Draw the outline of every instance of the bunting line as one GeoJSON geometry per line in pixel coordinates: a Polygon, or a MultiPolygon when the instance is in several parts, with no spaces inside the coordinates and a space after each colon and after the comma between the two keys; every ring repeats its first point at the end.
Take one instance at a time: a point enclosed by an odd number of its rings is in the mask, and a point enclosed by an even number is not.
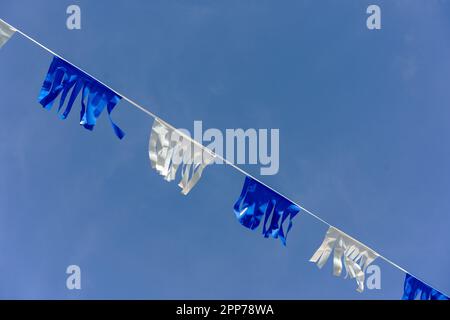
{"type": "MultiPolygon", "coordinates": [[[[280,196],[291,202],[303,211],[324,224],[336,230],[345,234],[351,240],[364,246],[368,249],[375,251],[373,249],[345,233],[317,215],[266,184],[228,160],[187,135],[183,132],[163,120],[166,125],[171,129],[177,132],[179,135],[188,140],[210,154],[213,157],[218,158],[244,175],[251,178],[280,196]]],[[[53,51],[19,29],[11,25],[0,18],[0,23],[2,22],[11,28],[16,32],[54,56],[55,56],[83,72],[116,94],[122,97],[122,99],[154,119],[162,119],[162,118],[121,93],[102,82],[92,75],[53,51]]],[[[377,252],[379,258],[383,260],[387,263],[408,275],[413,277],[428,287],[434,288],[413,274],[384,256],[377,252]]]]}

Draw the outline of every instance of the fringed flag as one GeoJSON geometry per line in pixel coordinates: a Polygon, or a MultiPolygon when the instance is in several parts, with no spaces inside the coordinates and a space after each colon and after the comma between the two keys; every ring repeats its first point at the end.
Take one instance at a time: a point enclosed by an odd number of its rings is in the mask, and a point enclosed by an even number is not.
{"type": "Polygon", "coordinates": [[[194,145],[191,139],[187,138],[161,120],[156,118],[152,127],[149,143],[149,156],[152,167],[167,181],[171,181],[175,179],[178,168],[182,165],[181,174],[181,180],[178,185],[182,190],[182,194],[187,195],[199,180],[205,167],[213,162],[214,158],[211,154],[207,152],[201,147],[194,145]]]}
{"type": "Polygon", "coordinates": [[[93,130],[98,118],[106,106],[109,119],[115,133],[119,139],[123,138],[125,134],[112,120],[110,115],[114,108],[121,98],[120,96],[99,82],[69,63],[55,56],[51,64],[40,92],[39,101],[45,109],[51,109],[56,98],[61,94],[58,110],[58,113],[61,110],[70,91],[72,92],[66,106],[65,111],[60,115],[61,119],[66,119],[70,112],[74,102],[81,90],[82,94],[81,103],[80,124],[85,128],[89,130],[93,130]]]}
{"type": "Polygon", "coordinates": [[[448,297],[436,290],[420,281],[414,277],[407,273],[405,277],[404,287],[404,291],[403,295],[402,300],[415,300],[418,296],[420,299],[418,300],[449,300],[449,297],[448,297]]]}
{"type": "Polygon", "coordinates": [[[346,276],[344,277],[356,278],[358,286],[357,291],[361,293],[364,289],[365,272],[367,267],[378,257],[377,253],[340,231],[333,227],[330,227],[327,232],[325,237],[320,247],[314,254],[310,260],[310,262],[316,263],[319,268],[321,268],[325,265],[333,250],[334,250],[333,267],[333,274],[336,276],[340,276],[342,271],[342,257],[346,271],[346,276]]]}
{"type": "Polygon", "coordinates": [[[0,18],[0,48],[9,40],[16,31],[14,28],[2,20],[0,18]]]}
{"type": "Polygon", "coordinates": [[[237,218],[242,225],[252,230],[256,229],[260,224],[263,217],[264,217],[262,234],[267,238],[270,236],[274,238],[280,238],[281,242],[285,245],[287,236],[292,226],[292,220],[300,210],[299,207],[262,184],[247,176],[240,196],[234,206],[234,211],[237,218]],[[289,220],[286,232],[284,232],[283,225],[286,220],[289,220]]]}

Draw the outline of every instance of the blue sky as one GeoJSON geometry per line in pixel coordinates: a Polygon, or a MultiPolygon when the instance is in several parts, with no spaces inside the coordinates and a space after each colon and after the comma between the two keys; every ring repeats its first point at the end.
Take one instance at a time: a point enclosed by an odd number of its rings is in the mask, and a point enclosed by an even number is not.
{"type": "MultiPolygon", "coordinates": [[[[450,74],[449,2],[434,0],[359,1],[148,1],[49,1],[0,0],[0,17],[47,45],[58,53],[178,127],[192,128],[194,120],[202,120],[205,128],[280,128],[280,173],[264,177],[260,179],[441,290],[450,293],[450,258],[448,254],[450,212],[450,91],[447,87],[450,74]],[[82,11],[82,30],[70,31],[65,27],[66,9],[69,4],[79,4],[82,11]],[[376,3],[382,8],[382,31],[366,30],[366,7],[376,3]]],[[[333,277],[330,261],[322,271],[307,261],[321,242],[327,227],[304,213],[296,217],[286,248],[277,240],[267,239],[242,227],[235,219],[232,207],[241,190],[244,176],[226,166],[207,167],[201,181],[187,197],[181,195],[176,184],[163,181],[151,168],[146,151],[152,120],[122,100],[112,117],[127,134],[123,142],[116,139],[104,115],[92,133],[77,125],[78,106],[64,122],[38,105],[37,96],[52,56],[17,34],[1,49],[0,96],[2,124],[0,128],[0,298],[132,298],[168,299],[172,298],[357,299],[398,299],[402,294],[404,274],[382,261],[375,261],[382,269],[382,289],[356,293],[356,281],[333,277]],[[82,291],[67,291],[65,268],[72,263],[82,267],[82,291]]],[[[249,171],[258,176],[259,167],[248,166],[249,171]]]]}

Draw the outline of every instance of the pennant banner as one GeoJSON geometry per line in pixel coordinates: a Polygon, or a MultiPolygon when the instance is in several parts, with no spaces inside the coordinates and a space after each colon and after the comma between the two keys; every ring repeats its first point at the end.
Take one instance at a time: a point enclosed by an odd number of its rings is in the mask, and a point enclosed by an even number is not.
{"type": "Polygon", "coordinates": [[[414,277],[407,273],[405,277],[404,288],[404,292],[402,300],[415,300],[418,296],[420,299],[418,300],[449,300],[449,297],[448,297],[436,290],[420,281],[414,277]]]}
{"type": "MultiPolygon", "coordinates": [[[[101,113],[106,108],[111,125],[117,137],[121,140],[125,134],[111,119],[111,113],[122,97],[112,90],[62,58],[54,56],[43,84],[38,99],[44,108],[50,110],[56,99],[60,96],[58,112],[65,106],[60,119],[66,119],[70,113],[75,102],[81,91],[81,100],[80,125],[89,130],[93,130],[101,113]]],[[[155,118],[149,140],[149,156],[152,167],[167,181],[175,180],[179,166],[181,169],[181,180],[178,185],[182,190],[182,194],[187,195],[200,179],[205,168],[214,161],[215,157],[202,146],[198,146],[189,138],[160,119],[155,118]]],[[[301,211],[300,207],[261,183],[246,175],[242,191],[234,206],[235,216],[243,226],[252,230],[257,229],[262,223],[262,233],[264,237],[278,238],[285,246],[288,234],[292,227],[292,219],[301,211]]],[[[345,276],[356,279],[358,293],[364,290],[365,274],[367,267],[380,255],[336,228],[330,226],[321,245],[309,260],[321,268],[326,264],[330,256],[333,255],[333,275],[341,276],[343,268],[347,271],[345,276]]],[[[449,300],[449,297],[418,280],[410,274],[406,274],[402,300],[449,300]]],[[[51,53],[52,51],[0,19],[0,48],[13,36],[16,31],[51,53]]]]}
{"type": "Polygon", "coordinates": [[[292,226],[292,220],[300,210],[299,207],[262,184],[247,176],[240,196],[234,206],[234,211],[237,218],[242,225],[252,230],[256,229],[260,224],[263,217],[264,217],[262,234],[267,238],[270,236],[274,238],[280,238],[281,242],[285,245],[287,236],[292,226]],[[289,218],[288,226],[285,234],[283,227],[283,223],[289,218]]]}
{"type": "Polygon", "coordinates": [[[152,127],[149,143],[149,156],[151,165],[159,174],[163,176],[166,181],[171,181],[175,179],[178,168],[182,164],[181,174],[182,178],[178,185],[182,190],[182,194],[187,195],[199,180],[205,167],[214,161],[214,157],[198,146],[194,145],[191,140],[184,137],[178,132],[161,120],[156,118],[152,127]]]}
{"type": "Polygon", "coordinates": [[[15,29],[8,24],[4,22],[4,21],[0,19],[0,48],[9,40],[16,31],[15,29]]]}
{"type": "Polygon", "coordinates": [[[85,128],[89,130],[93,130],[98,118],[106,106],[109,119],[115,133],[119,139],[123,138],[125,134],[111,119],[110,114],[121,98],[120,96],[82,71],[65,61],[55,56],[51,64],[39,95],[39,101],[45,109],[51,109],[56,98],[61,94],[58,110],[58,113],[61,110],[70,91],[72,91],[64,112],[60,115],[61,119],[66,119],[70,112],[74,102],[80,92],[82,92],[81,104],[80,123],[85,128]]]}
{"type": "Polygon", "coordinates": [[[344,262],[344,266],[346,270],[346,276],[344,277],[356,278],[358,286],[357,291],[361,293],[364,289],[365,272],[367,267],[378,257],[377,253],[333,227],[330,227],[327,232],[322,244],[310,259],[310,262],[316,263],[319,268],[321,268],[325,265],[333,250],[334,250],[333,267],[333,274],[336,276],[340,276],[342,271],[342,257],[344,262]]]}

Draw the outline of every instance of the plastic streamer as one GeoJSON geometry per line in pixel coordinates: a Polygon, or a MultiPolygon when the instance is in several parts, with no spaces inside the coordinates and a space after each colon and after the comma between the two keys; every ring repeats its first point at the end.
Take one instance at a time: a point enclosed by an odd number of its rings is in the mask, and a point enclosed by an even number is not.
{"type": "Polygon", "coordinates": [[[123,138],[125,134],[112,120],[110,115],[114,108],[121,98],[120,96],[79,69],[65,61],[55,56],[50,66],[39,95],[39,101],[45,109],[50,110],[56,98],[61,94],[58,110],[58,113],[63,106],[68,95],[71,93],[65,109],[59,118],[66,119],[72,108],[73,104],[80,92],[82,91],[80,121],[80,125],[89,130],[93,130],[98,118],[106,106],[111,125],[116,135],[119,139],[123,138]]]}
{"type": "Polygon", "coordinates": [[[9,40],[16,31],[14,28],[2,20],[0,18],[0,48],[9,40]]]}
{"type": "Polygon", "coordinates": [[[358,286],[357,291],[361,293],[364,289],[365,272],[367,267],[378,257],[377,253],[352,238],[334,227],[330,227],[327,232],[325,237],[321,245],[311,258],[310,262],[316,263],[319,268],[323,268],[334,249],[333,266],[333,274],[336,276],[340,276],[343,268],[342,259],[343,258],[346,274],[345,278],[349,277],[356,279],[358,286]]]}
{"type": "Polygon", "coordinates": [[[159,174],[163,176],[166,181],[171,181],[175,179],[178,168],[181,166],[181,180],[178,185],[182,190],[182,194],[187,195],[199,180],[205,167],[214,161],[214,157],[199,147],[194,145],[191,140],[186,138],[177,131],[161,120],[156,117],[153,125],[149,141],[149,156],[151,165],[159,174]]]}
{"type": "Polygon", "coordinates": [[[404,287],[404,292],[402,300],[416,300],[417,297],[419,297],[419,300],[449,300],[449,297],[448,297],[417,279],[410,274],[406,274],[405,278],[404,287]]]}
{"type": "Polygon", "coordinates": [[[246,176],[243,188],[240,196],[234,206],[234,211],[237,218],[242,225],[252,230],[256,229],[260,224],[263,217],[264,217],[262,234],[266,237],[280,238],[281,242],[286,246],[286,239],[289,232],[292,227],[292,220],[301,209],[293,203],[252,178],[246,176]],[[283,225],[288,218],[289,222],[285,233],[283,225]]]}

